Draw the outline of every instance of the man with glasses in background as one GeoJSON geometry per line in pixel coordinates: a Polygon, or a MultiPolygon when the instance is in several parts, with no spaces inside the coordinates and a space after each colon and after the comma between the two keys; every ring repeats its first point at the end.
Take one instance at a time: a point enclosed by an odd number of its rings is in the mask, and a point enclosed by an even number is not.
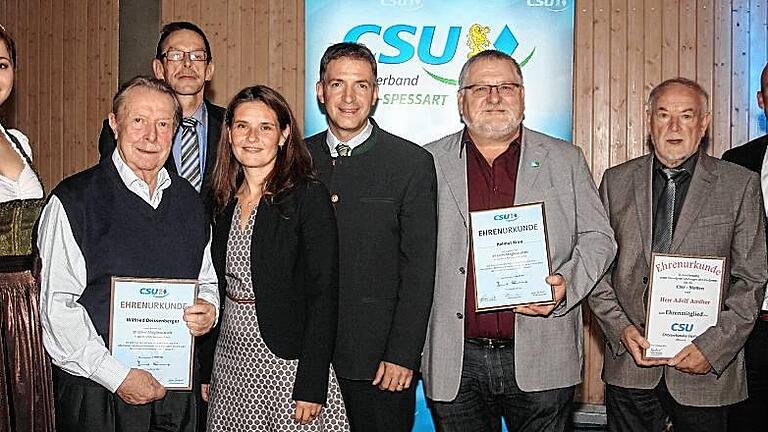
{"type": "MultiPolygon", "coordinates": [[[[167,24],[162,29],[152,66],[155,77],[166,82],[174,91],[181,105],[183,112],[183,118],[174,138],[171,155],[164,166],[189,181],[201,195],[207,211],[211,212],[210,188],[207,182],[213,172],[225,109],[215,105],[204,97],[206,83],[211,80],[214,72],[210,44],[204,32],[194,23],[180,21],[167,24]]],[[[115,138],[105,119],[99,142],[100,159],[110,158],[115,148],[115,138]]]]}
{"type": "Polygon", "coordinates": [[[470,58],[463,67],[459,77],[458,109],[466,128],[425,146],[433,154],[438,180],[438,238],[436,279],[433,304],[422,361],[424,384],[433,418],[439,431],[500,431],[502,417],[511,431],[562,431],[567,429],[575,386],[582,381],[582,317],[580,305],[613,260],[615,253],[613,234],[583,155],[578,147],[523,127],[525,91],[520,67],[512,56],[490,49],[470,58]],[[555,303],[547,305],[523,305],[510,310],[476,313],[473,246],[469,237],[469,212],[501,208],[544,201],[552,274],[540,281],[542,286],[553,289],[555,303]]]}

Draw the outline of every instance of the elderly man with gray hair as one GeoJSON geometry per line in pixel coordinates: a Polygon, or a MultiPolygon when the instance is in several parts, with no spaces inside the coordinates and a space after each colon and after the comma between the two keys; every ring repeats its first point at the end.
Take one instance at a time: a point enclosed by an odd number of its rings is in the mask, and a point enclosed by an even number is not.
{"type": "MultiPolygon", "coordinates": [[[[670,420],[676,432],[727,431],[729,406],[745,399],[747,394],[743,347],[754,325],[768,275],[763,211],[759,176],[741,167],[710,157],[703,149],[711,116],[708,107],[708,95],[697,83],[685,78],[674,78],[662,82],[651,91],[648,104],[647,119],[652,152],[609,169],[604,174],[600,192],[618,241],[618,259],[590,296],[589,303],[606,336],[606,351],[603,376],[606,385],[606,401],[609,431],[661,431],[670,420]],[[645,336],[653,253],[692,257],[716,257],[725,259],[718,317],[715,324],[696,336],[671,358],[649,358],[646,351],[651,345],[645,336]]],[[[685,305],[685,293],[670,297],[685,305]]],[[[664,311],[678,316],[680,310],[664,311]]],[[[685,324],[687,316],[676,322],[685,324]]],[[[675,333],[674,323],[668,333],[675,333]]]]}
{"type": "Polygon", "coordinates": [[[210,252],[210,229],[202,201],[190,183],[162,167],[170,152],[174,133],[181,117],[181,109],[172,89],[155,78],[137,77],[123,85],[114,98],[109,123],[117,140],[117,148],[97,165],[62,181],[55,189],[41,216],[38,235],[38,245],[42,259],[40,308],[44,343],[54,365],[54,387],[57,430],[62,432],[195,431],[195,395],[190,391],[167,391],[151,373],[120,361],[106,348],[110,337],[110,298],[112,277],[179,279],[197,279],[199,284],[198,298],[183,311],[183,318],[193,337],[208,332],[215,322],[219,303],[216,275],[212,266],[210,252]]]}

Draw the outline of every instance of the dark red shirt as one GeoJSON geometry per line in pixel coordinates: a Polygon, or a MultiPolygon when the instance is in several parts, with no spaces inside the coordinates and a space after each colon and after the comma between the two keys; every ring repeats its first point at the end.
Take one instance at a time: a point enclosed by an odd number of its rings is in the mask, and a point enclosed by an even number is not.
{"type": "MultiPolygon", "coordinates": [[[[467,171],[468,201],[469,211],[487,210],[508,207],[514,205],[518,167],[520,155],[520,137],[512,142],[507,149],[495,159],[492,165],[488,163],[472,141],[466,129],[462,139],[467,157],[467,171]]],[[[470,241],[470,250],[467,267],[465,325],[465,338],[479,338],[512,339],[514,335],[514,322],[515,314],[510,311],[475,313],[475,290],[474,267],[472,257],[472,246],[470,241]]]]}

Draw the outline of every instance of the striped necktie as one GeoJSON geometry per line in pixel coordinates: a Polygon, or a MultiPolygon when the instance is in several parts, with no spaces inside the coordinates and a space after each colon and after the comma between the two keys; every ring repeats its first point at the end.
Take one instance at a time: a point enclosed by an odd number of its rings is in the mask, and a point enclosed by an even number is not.
{"type": "Polygon", "coordinates": [[[183,118],[182,123],[181,154],[181,164],[180,175],[189,181],[192,186],[199,192],[201,188],[202,180],[200,161],[200,152],[196,128],[197,120],[193,118],[183,118]]]}
{"type": "Polygon", "coordinates": [[[652,243],[652,251],[660,253],[667,253],[671,251],[671,247],[675,223],[674,216],[676,201],[677,182],[683,180],[688,173],[684,168],[663,168],[659,170],[665,180],[665,185],[657,205],[656,218],[652,243]]]}

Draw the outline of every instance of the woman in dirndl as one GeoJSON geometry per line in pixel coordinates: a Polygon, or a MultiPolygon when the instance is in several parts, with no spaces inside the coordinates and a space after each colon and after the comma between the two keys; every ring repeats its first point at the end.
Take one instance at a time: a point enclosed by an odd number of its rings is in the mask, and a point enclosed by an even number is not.
{"type": "MultiPolygon", "coordinates": [[[[51,368],[42,343],[38,304],[39,292],[35,269],[36,253],[33,237],[35,225],[44,202],[44,191],[40,180],[32,164],[31,149],[27,138],[19,131],[6,128],[0,123],[0,432],[45,432],[54,431],[51,368]]],[[[0,25],[0,106],[7,100],[13,87],[16,64],[16,52],[14,43],[8,32],[0,25]]]]}

